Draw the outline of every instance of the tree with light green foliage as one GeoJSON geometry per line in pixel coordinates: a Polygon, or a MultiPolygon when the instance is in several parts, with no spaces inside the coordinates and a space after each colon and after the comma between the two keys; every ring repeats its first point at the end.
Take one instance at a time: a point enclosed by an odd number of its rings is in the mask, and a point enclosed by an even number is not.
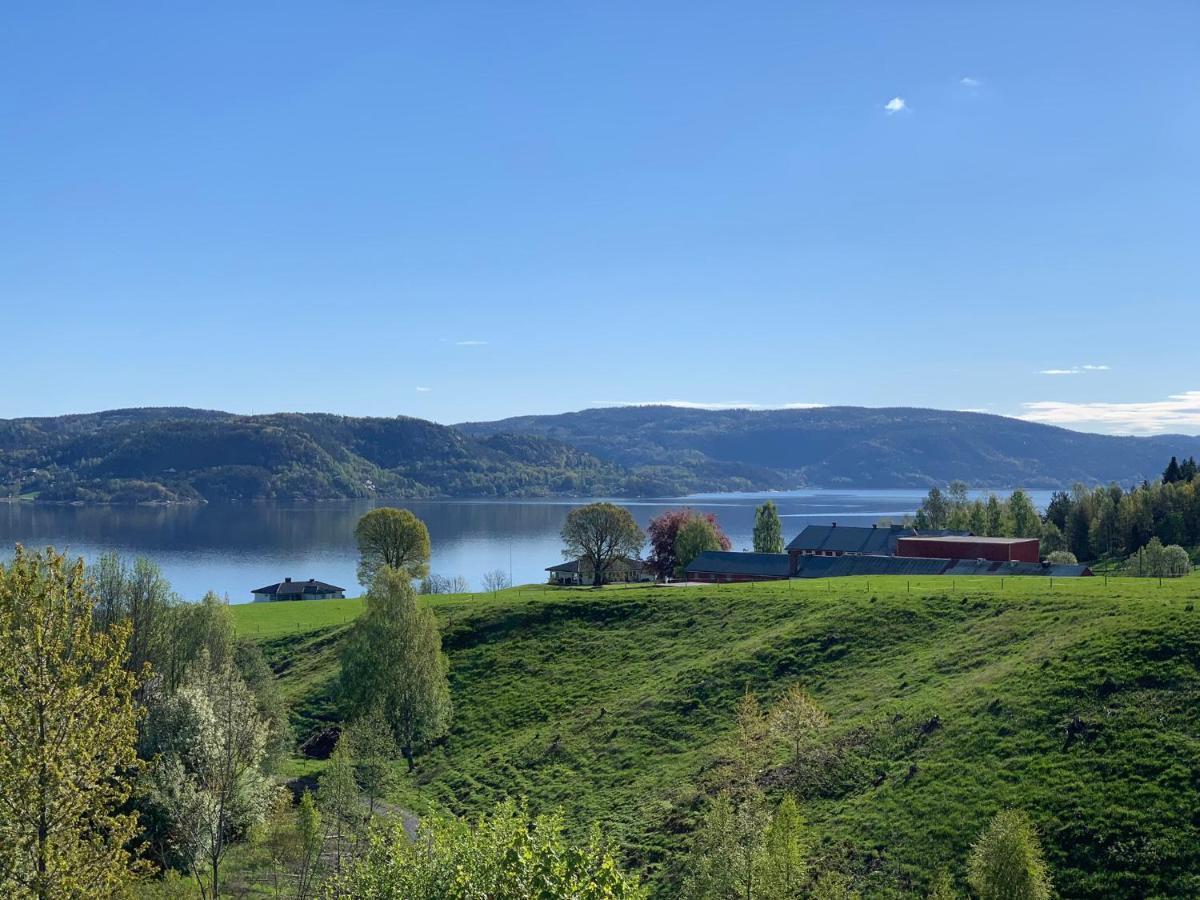
{"type": "Polygon", "coordinates": [[[694,516],[680,526],[675,540],[675,555],[678,562],[677,577],[683,578],[687,566],[703,552],[721,550],[721,544],[715,528],[708,520],[701,516],[694,516]]]}
{"type": "Polygon", "coordinates": [[[804,746],[816,731],[828,725],[830,719],[804,687],[798,684],[792,684],[773,708],[769,716],[770,728],[773,734],[786,743],[792,752],[794,765],[799,763],[804,746]]]}
{"type": "Polygon", "coordinates": [[[564,558],[578,560],[592,573],[593,587],[603,586],[611,565],[619,559],[631,559],[639,555],[645,542],[645,536],[628,509],[609,503],[590,504],[570,510],[561,531],[564,558]]]}
{"type": "Polygon", "coordinates": [[[968,865],[968,882],[980,900],[1048,900],[1052,891],[1050,878],[1035,827],[1023,811],[1008,809],[997,813],[972,847],[968,865]]]}
{"type": "Polygon", "coordinates": [[[1066,550],[1054,550],[1045,555],[1045,562],[1055,565],[1074,565],[1078,564],[1078,560],[1073,552],[1066,550]]]}
{"type": "Polygon", "coordinates": [[[1041,520],[1032,501],[1027,493],[1022,490],[1014,490],[1008,499],[1008,519],[1011,524],[1012,536],[1023,538],[1038,538],[1041,534],[1041,520]]]}
{"type": "Polygon", "coordinates": [[[356,719],[342,732],[338,746],[347,752],[352,761],[358,788],[367,801],[368,819],[373,818],[379,801],[388,795],[395,782],[394,760],[399,753],[390,725],[380,705],[376,705],[365,714],[356,719]]]}
{"type": "Polygon", "coordinates": [[[381,569],[388,568],[404,573],[409,579],[420,579],[428,575],[431,546],[428,530],[425,524],[409,510],[383,507],[372,510],[362,516],[355,527],[355,537],[360,556],[356,575],[360,584],[370,586],[381,569]]]}
{"type": "Polygon", "coordinates": [[[555,813],[532,817],[524,803],[509,801],[499,804],[491,814],[471,822],[436,814],[422,819],[416,840],[411,840],[399,820],[374,832],[367,852],[324,886],[326,898],[373,898],[377,900],[475,900],[481,898],[547,900],[639,900],[646,895],[635,876],[624,873],[594,826],[584,842],[568,840],[563,815],[555,813]]]}
{"type": "Polygon", "coordinates": [[[760,880],[764,865],[764,839],[769,818],[761,792],[754,788],[735,791],[724,790],[711,801],[693,836],[692,849],[687,859],[681,894],[690,900],[723,900],[727,898],[754,898],[760,896],[760,880]]]}
{"type": "Polygon", "coordinates": [[[808,834],[803,817],[794,798],[790,795],[785,797],[776,810],[763,835],[761,852],[759,858],[759,895],[766,900],[789,900],[803,896],[807,877],[808,834]]]}
{"type": "Polygon", "coordinates": [[[861,894],[854,888],[852,878],[842,872],[831,870],[823,873],[818,877],[809,896],[813,900],[859,900],[861,894]]]}
{"type": "Polygon", "coordinates": [[[325,818],[330,835],[334,843],[333,851],[335,872],[341,872],[344,860],[351,846],[356,843],[365,818],[362,814],[361,800],[348,742],[340,738],[318,780],[317,803],[325,818]]]}
{"type": "Polygon", "coordinates": [[[959,895],[954,886],[953,879],[949,871],[942,868],[935,877],[927,895],[927,900],[958,900],[959,895]]]}
{"type": "Polygon", "coordinates": [[[174,695],[154,705],[154,715],[165,722],[154,731],[163,738],[151,765],[144,771],[140,806],[156,821],[162,821],[176,860],[192,875],[203,899],[218,898],[221,887],[220,868],[231,846],[266,819],[273,790],[263,767],[269,733],[267,724],[259,717],[255,698],[230,660],[218,668],[211,667],[204,652],[187,681],[174,695]]]}
{"type": "Polygon", "coordinates": [[[0,895],[9,898],[48,898],[120,895],[139,873],[131,852],[139,818],[125,806],[131,794],[138,712],[133,699],[139,679],[127,669],[131,626],[126,619],[111,621],[103,631],[93,627],[94,596],[90,592],[81,560],[72,565],[52,550],[28,555],[19,545],[12,561],[0,567],[0,773],[0,895]]]}
{"type": "Polygon", "coordinates": [[[407,573],[386,566],[378,571],[366,597],[364,611],[353,624],[343,646],[340,687],[347,719],[352,721],[379,709],[411,771],[415,768],[414,753],[447,733],[452,714],[447,661],[442,651],[439,626],[431,610],[419,604],[407,573]]]}
{"type": "Polygon", "coordinates": [[[769,500],[756,508],[753,535],[753,548],[755,552],[764,553],[782,553],[784,549],[784,543],[782,533],[782,525],[776,505],[769,500]]]}

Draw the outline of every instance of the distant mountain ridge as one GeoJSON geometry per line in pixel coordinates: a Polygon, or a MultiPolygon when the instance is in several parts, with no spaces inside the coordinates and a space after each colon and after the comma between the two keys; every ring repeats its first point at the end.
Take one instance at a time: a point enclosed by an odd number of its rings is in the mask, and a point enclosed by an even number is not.
{"type": "Polygon", "coordinates": [[[713,481],[755,489],[804,486],[869,488],[926,487],[959,479],[979,487],[1057,488],[1075,483],[1132,482],[1157,478],[1170,456],[1200,453],[1200,436],[1125,437],[1091,434],[990,414],[911,408],[830,407],[776,410],[704,410],[665,406],[594,408],[572,413],[515,417],[492,422],[461,423],[456,428],[472,436],[515,431],[559,440],[648,477],[687,481],[693,490],[704,490],[713,481]]]}
{"type": "Polygon", "coordinates": [[[701,410],[662,406],[606,408],[447,426],[411,417],[376,418],[314,413],[244,415],[177,407],[126,409],[55,417],[0,420],[0,497],[26,497],[45,502],[192,502],[216,500],[564,496],[674,496],[699,491],[787,489],[807,486],[859,488],[925,487],[959,478],[979,487],[1065,487],[1077,481],[1129,483],[1158,477],[1170,456],[1200,455],[1200,438],[1184,436],[1137,438],[1088,434],[992,415],[923,409],[838,407],[797,410],[701,410]]]}

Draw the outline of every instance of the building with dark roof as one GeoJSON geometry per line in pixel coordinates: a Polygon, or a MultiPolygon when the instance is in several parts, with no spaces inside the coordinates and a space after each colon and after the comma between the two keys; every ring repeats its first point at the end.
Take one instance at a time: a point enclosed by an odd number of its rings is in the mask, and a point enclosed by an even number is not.
{"type": "Polygon", "coordinates": [[[293,581],[290,577],[279,583],[252,590],[255,602],[293,600],[345,599],[344,588],[313,579],[305,581],[293,581]]]}
{"type": "MultiPolygon", "coordinates": [[[[603,583],[634,583],[654,580],[654,572],[649,564],[640,559],[621,559],[612,561],[604,575],[603,583]]],[[[589,585],[593,583],[593,568],[587,560],[577,559],[546,568],[549,583],[562,586],[589,585]]]]}
{"type": "Polygon", "coordinates": [[[718,551],[704,551],[685,567],[685,576],[687,581],[716,582],[739,582],[787,579],[791,572],[790,558],[788,554],[718,551]]]}
{"type": "Polygon", "coordinates": [[[901,536],[909,536],[917,533],[914,529],[902,526],[839,526],[835,523],[828,525],[809,525],[786,547],[787,553],[802,556],[822,556],[829,557],[847,555],[880,554],[888,555],[894,552],[896,540],[901,536]]]}

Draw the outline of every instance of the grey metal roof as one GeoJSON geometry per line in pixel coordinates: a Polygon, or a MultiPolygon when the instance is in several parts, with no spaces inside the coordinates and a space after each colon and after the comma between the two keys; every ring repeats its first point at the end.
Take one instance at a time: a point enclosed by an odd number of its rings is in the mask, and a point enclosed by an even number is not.
{"type": "MultiPolygon", "coordinates": [[[[546,567],[545,571],[550,572],[577,573],[580,571],[580,559],[575,559],[549,567],[546,567]]],[[[615,563],[625,563],[631,567],[647,567],[648,563],[638,558],[623,558],[612,561],[615,563]]]]}
{"type": "Polygon", "coordinates": [[[845,553],[886,554],[893,552],[896,538],[906,536],[916,536],[916,530],[900,526],[841,526],[834,525],[808,525],[787,547],[787,551],[829,551],[845,553]]]}
{"type": "Polygon", "coordinates": [[[1006,562],[982,560],[957,560],[947,568],[945,574],[956,576],[988,575],[995,576],[1037,576],[1060,577],[1079,577],[1091,575],[1091,570],[1084,564],[1052,564],[1017,562],[1006,562]]]}
{"type": "Polygon", "coordinates": [[[941,575],[950,561],[943,559],[933,559],[898,557],[883,555],[863,555],[859,556],[824,557],[800,557],[795,578],[813,578],[892,575],[909,576],[941,575]]]}
{"type": "Polygon", "coordinates": [[[279,596],[301,596],[305,594],[344,592],[344,588],[312,579],[297,582],[286,578],[285,581],[253,590],[251,593],[279,596]]]}
{"type": "Polygon", "coordinates": [[[787,554],[720,551],[705,551],[685,567],[685,572],[689,574],[720,574],[786,578],[789,574],[789,558],[787,554]]]}

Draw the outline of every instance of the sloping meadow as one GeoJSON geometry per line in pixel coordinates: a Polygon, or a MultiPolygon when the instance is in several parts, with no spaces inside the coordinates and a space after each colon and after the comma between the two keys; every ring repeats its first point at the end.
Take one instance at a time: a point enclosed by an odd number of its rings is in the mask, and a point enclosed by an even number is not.
{"type": "MultiPolygon", "coordinates": [[[[813,861],[852,874],[865,896],[901,896],[922,890],[942,866],[961,876],[970,843],[998,808],[1025,808],[1038,825],[1060,894],[1073,897],[1200,896],[1200,732],[1200,578],[1172,582],[1007,580],[883,579],[671,588],[576,590],[515,589],[493,597],[438,597],[456,712],[451,736],[426,754],[396,800],[417,810],[437,805],[463,815],[483,811],[505,796],[526,796],[536,808],[562,807],[577,829],[594,820],[666,897],[708,796],[721,787],[738,701],[750,690],[766,708],[792,683],[803,682],[832,718],[795,761],[784,745],[770,746],[758,780],[772,798],[795,792],[811,826],[813,861]]],[[[295,634],[260,620],[272,612],[257,607],[242,632],[260,638],[292,701],[300,737],[336,716],[337,646],[352,610],[325,616],[300,609],[315,604],[281,604],[278,615],[298,622],[295,634]]]]}

